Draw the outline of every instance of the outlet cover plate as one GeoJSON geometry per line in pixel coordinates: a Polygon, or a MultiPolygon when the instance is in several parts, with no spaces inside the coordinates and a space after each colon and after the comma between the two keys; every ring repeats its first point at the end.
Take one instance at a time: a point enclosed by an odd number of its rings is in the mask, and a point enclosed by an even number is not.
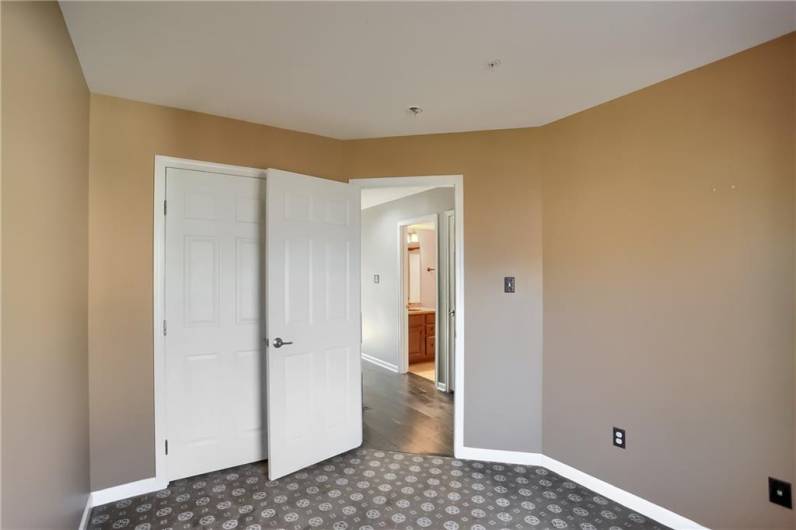
{"type": "Polygon", "coordinates": [[[769,478],[769,500],[773,503],[787,508],[792,509],[792,501],[791,484],[787,482],[770,477],[769,478]]]}
{"type": "Polygon", "coordinates": [[[622,449],[626,449],[626,431],[623,429],[617,427],[613,427],[613,445],[622,449]]]}

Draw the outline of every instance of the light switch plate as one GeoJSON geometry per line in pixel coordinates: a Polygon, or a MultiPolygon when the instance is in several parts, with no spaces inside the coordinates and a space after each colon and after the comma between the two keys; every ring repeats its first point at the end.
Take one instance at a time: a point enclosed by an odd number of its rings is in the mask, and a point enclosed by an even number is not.
{"type": "Polygon", "coordinates": [[[515,291],[515,277],[504,277],[504,293],[514,293],[515,291]]]}
{"type": "Polygon", "coordinates": [[[379,284],[380,282],[380,275],[378,274],[374,274],[373,277],[373,283],[375,284],[379,284]]]}

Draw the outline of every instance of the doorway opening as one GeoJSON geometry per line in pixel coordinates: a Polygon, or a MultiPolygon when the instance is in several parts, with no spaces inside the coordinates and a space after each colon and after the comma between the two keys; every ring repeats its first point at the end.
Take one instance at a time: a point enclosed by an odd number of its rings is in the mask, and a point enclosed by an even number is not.
{"type": "Polygon", "coordinates": [[[401,256],[401,269],[399,274],[402,288],[401,305],[398,309],[406,312],[407,327],[404,331],[406,335],[405,347],[399,353],[409,372],[437,384],[437,372],[436,368],[437,350],[438,286],[438,245],[437,214],[400,223],[399,245],[401,256]]]}
{"type": "Polygon", "coordinates": [[[462,264],[458,261],[456,225],[457,201],[457,177],[408,177],[404,178],[364,179],[359,183],[362,188],[362,354],[364,422],[363,435],[365,447],[416,453],[454,456],[460,437],[456,434],[462,397],[454,394],[458,377],[455,368],[461,345],[457,340],[457,323],[456,305],[461,295],[457,291],[456,274],[462,264]]]}

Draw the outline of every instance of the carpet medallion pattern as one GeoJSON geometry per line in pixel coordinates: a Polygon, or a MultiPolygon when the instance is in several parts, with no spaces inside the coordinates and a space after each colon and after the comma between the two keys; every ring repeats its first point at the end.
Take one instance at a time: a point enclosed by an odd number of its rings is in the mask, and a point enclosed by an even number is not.
{"type": "Polygon", "coordinates": [[[553,530],[657,530],[667,528],[542,467],[499,464],[433,456],[414,455],[369,449],[356,449],[276,481],[267,480],[267,463],[262,462],[175,481],[167,489],[93,508],[89,522],[90,530],[162,530],[211,529],[215,530],[318,529],[324,530],[427,529],[459,530],[526,529],[553,530]]]}

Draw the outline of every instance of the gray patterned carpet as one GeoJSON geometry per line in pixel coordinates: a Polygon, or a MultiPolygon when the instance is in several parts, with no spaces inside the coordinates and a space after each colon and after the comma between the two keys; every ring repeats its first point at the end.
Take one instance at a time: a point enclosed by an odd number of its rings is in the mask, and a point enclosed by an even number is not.
{"type": "Polygon", "coordinates": [[[544,468],[460,460],[444,457],[414,455],[368,449],[357,449],[276,481],[268,482],[265,463],[257,463],[172,482],[169,489],[93,508],[89,528],[93,530],[129,529],[148,530],[221,529],[225,530],[306,529],[352,530],[399,529],[411,530],[426,529],[462,530],[525,529],[627,530],[667,528],[544,468]]]}

